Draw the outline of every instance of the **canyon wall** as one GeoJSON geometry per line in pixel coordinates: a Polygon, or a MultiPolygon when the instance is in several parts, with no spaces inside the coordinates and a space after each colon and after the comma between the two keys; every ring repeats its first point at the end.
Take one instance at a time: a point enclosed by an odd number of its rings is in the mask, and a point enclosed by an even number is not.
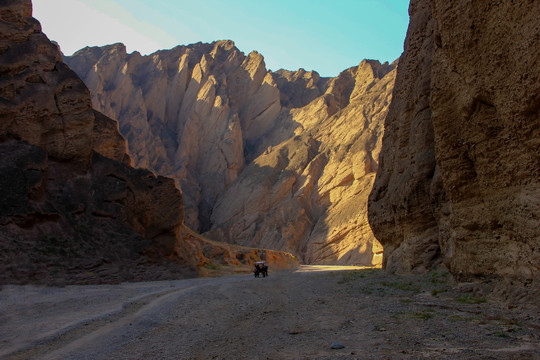
{"type": "Polygon", "coordinates": [[[411,19],[386,125],[378,172],[369,203],[369,219],[376,237],[384,247],[385,268],[400,272],[423,271],[443,262],[459,281],[497,277],[533,281],[539,272],[540,220],[540,71],[538,51],[540,47],[540,3],[532,1],[503,2],[412,0],[409,9],[411,19]]]}
{"type": "Polygon", "coordinates": [[[374,179],[383,131],[383,120],[389,107],[396,66],[372,61],[365,61],[333,78],[322,78],[314,71],[267,71],[262,56],[255,52],[245,55],[230,41],[220,41],[210,44],[194,44],[160,51],[144,57],[136,53],[128,54],[122,44],[82,49],[65,60],[81,77],[91,89],[94,107],[120,122],[120,131],[126,136],[135,165],[152,169],[158,173],[176,178],[183,191],[186,224],[214,239],[239,244],[294,252],[305,262],[320,263],[381,264],[382,249],[374,237],[367,221],[367,197],[374,179]]]}
{"type": "Polygon", "coordinates": [[[129,151],[136,166],[151,169],[162,175],[171,176],[178,180],[183,191],[186,208],[185,220],[187,225],[197,230],[207,230],[210,226],[209,220],[212,206],[218,194],[236,178],[245,165],[245,146],[256,147],[258,138],[271,126],[281,110],[279,91],[271,75],[267,73],[262,56],[254,51],[246,57],[229,41],[221,41],[211,44],[195,44],[157,52],[148,56],[142,56],[138,53],[127,54],[124,45],[118,44],[102,47],[85,48],[65,60],[83,79],[91,91],[94,107],[106,115],[119,121],[121,131],[128,141],[129,151]]]}
{"type": "Polygon", "coordinates": [[[115,121],[92,109],[90,93],[78,76],[63,63],[59,49],[42,33],[40,23],[31,17],[33,5],[27,0],[5,0],[0,5],[0,217],[0,283],[86,283],[173,278],[196,274],[201,261],[212,262],[211,254],[225,247],[230,256],[217,258],[217,263],[236,264],[248,261],[245,255],[277,257],[287,264],[288,255],[263,253],[253,249],[232,248],[228,245],[210,244],[199,250],[197,257],[184,250],[197,244],[188,240],[183,223],[183,208],[182,197],[173,180],[142,169],[135,169],[130,166],[131,160],[126,151],[126,142],[119,132],[115,121]]]}
{"type": "Polygon", "coordinates": [[[382,248],[371,232],[367,218],[367,199],[374,180],[384,127],[383,123],[389,103],[395,72],[393,65],[382,65],[375,61],[363,61],[359,66],[349,69],[330,81],[325,94],[316,98],[304,107],[292,109],[282,121],[296,126],[295,135],[279,144],[269,147],[249,165],[218,199],[212,214],[212,229],[208,232],[208,236],[242,244],[254,244],[261,247],[286,249],[298,255],[306,263],[379,265],[382,260],[382,248]]]}
{"type": "Polygon", "coordinates": [[[1,281],[48,281],[52,278],[65,278],[67,282],[96,281],[116,281],[133,278],[157,278],[185,272],[187,263],[160,264],[159,257],[174,254],[179,230],[182,223],[182,198],[172,179],[156,176],[147,170],[136,170],[126,165],[129,161],[124,140],[118,132],[116,123],[91,108],[90,93],[78,76],[63,63],[58,48],[42,33],[39,23],[31,17],[32,7],[30,1],[5,1],[0,8],[1,28],[0,48],[2,52],[1,71],[0,133],[2,158],[0,165],[2,176],[1,193],[0,234],[2,274],[1,281]],[[150,262],[150,267],[141,266],[141,262],[150,262]],[[156,256],[138,256],[143,252],[156,256]]]}

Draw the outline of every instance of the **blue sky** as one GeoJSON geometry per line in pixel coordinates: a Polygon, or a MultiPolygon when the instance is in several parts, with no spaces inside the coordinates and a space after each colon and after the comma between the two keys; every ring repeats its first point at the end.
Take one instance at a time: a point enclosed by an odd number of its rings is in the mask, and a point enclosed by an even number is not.
{"type": "Polygon", "coordinates": [[[365,58],[391,62],[400,56],[408,24],[408,0],[183,0],[33,0],[35,17],[42,23],[43,30],[51,40],[57,40],[66,56],[85,46],[105,45],[120,41],[126,44],[129,52],[137,50],[144,54],[181,45],[227,39],[233,40],[241,51],[248,53],[255,49],[263,55],[268,68],[274,70],[281,68],[292,70],[300,68],[317,71],[323,76],[335,76],[344,69],[356,65],[365,58]]]}

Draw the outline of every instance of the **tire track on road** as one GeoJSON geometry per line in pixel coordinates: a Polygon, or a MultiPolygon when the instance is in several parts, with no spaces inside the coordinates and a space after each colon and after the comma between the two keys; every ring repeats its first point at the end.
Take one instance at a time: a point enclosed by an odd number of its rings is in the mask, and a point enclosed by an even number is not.
{"type": "Polygon", "coordinates": [[[87,319],[69,328],[60,330],[59,332],[45,339],[41,339],[23,348],[5,356],[4,359],[9,360],[25,360],[31,358],[54,359],[58,359],[59,352],[65,352],[75,348],[92,339],[102,335],[109,331],[123,326],[138,313],[150,307],[156,307],[156,303],[173,295],[182,295],[201,285],[192,285],[186,287],[163,291],[137,297],[123,304],[122,309],[116,312],[111,312],[91,319],[87,319]]]}

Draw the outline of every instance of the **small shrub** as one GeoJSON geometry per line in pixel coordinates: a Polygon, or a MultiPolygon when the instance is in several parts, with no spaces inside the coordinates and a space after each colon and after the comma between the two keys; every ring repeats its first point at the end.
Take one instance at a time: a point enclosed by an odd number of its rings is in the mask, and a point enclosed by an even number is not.
{"type": "Polygon", "coordinates": [[[479,319],[474,317],[465,317],[461,315],[458,314],[448,315],[448,319],[455,322],[460,321],[467,321],[475,323],[479,323],[479,319]]]}
{"type": "Polygon", "coordinates": [[[382,282],[381,284],[384,286],[393,288],[405,291],[409,291],[418,293],[421,292],[421,287],[418,285],[411,282],[406,283],[400,282],[382,282]]]}
{"type": "Polygon", "coordinates": [[[473,297],[472,295],[468,294],[466,294],[455,300],[457,302],[467,304],[477,304],[486,303],[487,301],[487,299],[480,297],[473,297]]]}
{"type": "Polygon", "coordinates": [[[446,289],[434,289],[431,291],[431,295],[435,297],[438,297],[438,294],[443,293],[449,291],[446,289]]]}
{"type": "Polygon", "coordinates": [[[367,275],[366,274],[360,271],[349,271],[342,274],[342,279],[338,281],[338,284],[342,284],[353,281],[358,279],[363,278],[367,275]]]}
{"type": "Polygon", "coordinates": [[[433,284],[446,284],[448,279],[448,273],[446,272],[442,272],[434,271],[430,273],[429,274],[429,282],[431,282],[433,284]]]}
{"type": "Polygon", "coordinates": [[[502,321],[502,325],[511,326],[521,326],[518,320],[516,319],[503,319],[502,321]]]}
{"type": "Polygon", "coordinates": [[[434,316],[434,314],[433,313],[425,312],[417,312],[413,314],[412,313],[412,318],[417,319],[427,320],[433,318],[434,316]]]}
{"type": "Polygon", "coordinates": [[[465,321],[468,320],[460,315],[449,315],[448,318],[449,320],[454,321],[465,321]]]}
{"type": "Polygon", "coordinates": [[[417,311],[413,312],[399,312],[393,315],[392,317],[396,318],[407,319],[413,319],[426,320],[431,319],[435,316],[434,315],[432,311],[417,311]]]}
{"type": "Polygon", "coordinates": [[[212,263],[205,263],[204,266],[204,268],[212,270],[219,270],[220,268],[219,266],[212,263]]]}

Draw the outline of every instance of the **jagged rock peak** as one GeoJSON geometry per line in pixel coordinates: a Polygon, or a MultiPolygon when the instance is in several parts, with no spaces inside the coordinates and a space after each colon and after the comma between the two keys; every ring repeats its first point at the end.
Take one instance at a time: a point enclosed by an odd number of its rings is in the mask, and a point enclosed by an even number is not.
{"type": "MultiPolygon", "coordinates": [[[[343,73],[340,79],[330,79],[329,82],[346,82],[347,86],[317,96],[304,107],[286,110],[288,114],[276,128],[280,131],[295,124],[294,131],[256,157],[218,199],[212,213],[213,226],[208,235],[212,237],[245,244],[286,249],[295,253],[305,262],[320,263],[340,263],[379,264],[382,250],[367,225],[367,199],[377,166],[378,153],[380,149],[383,129],[382,123],[389,103],[395,71],[387,74],[383,79],[375,79],[373,75],[369,76],[371,87],[355,86],[363,77],[352,77],[359,73],[357,66],[343,73]],[[337,99],[347,96],[347,104],[340,108],[337,99]],[[355,88],[359,89],[354,98],[348,96],[355,88]]],[[[286,76],[297,81],[314,75],[301,71],[297,73],[281,71],[277,74],[277,81],[282,81],[286,76]]],[[[302,86],[298,86],[296,91],[301,94],[302,86]]],[[[275,139],[280,137],[274,134],[269,136],[275,139]]]]}
{"type": "Polygon", "coordinates": [[[268,129],[281,110],[279,102],[279,91],[267,70],[262,55],[256,52],[246,55],[237,49],[232,41],[224,40],[208,44],[198,43],[161,51],[145,56],[125,54],[119,45],[111,45],[100,49],[86,48],[65,59],[85,81],[92,90],[93,104],[98,110],[119,121],[121,130],[128,140],[128,145],[136,166],[146,167],[179,179],[183,189],[193,189],[193,199],[186,197],[189,225],[198,229],[200,201],[214,202],[215,191],[219,191],[229,184],[244,166],[244,141],[254,142],[268,129]],[[201,184],[213,182],[216,189],[207,194],[207,190],[201,192],[201,184]],[[197,151],[191,150],[200,135],[204,135],[205,142],[197,144],[197,151]],[[204,174],[224,170],[224,174],[210,178],[204,174]],[[215,144],[219,144],[220,151],[215,152],[215,144]]]}
{"type": "Polygon", "coordinates": [[[282,107],[295,108],[299,108],[304,106],[323,94],[327,89],[329,78],[321,78],[319,74],[315,71],[307,72],[302,68],[296,71],[292,71],[281,69],[274,72],[272,74],[274,80],[280,90],[280,99],[282,107]]]}
{"type": "Polygon", "coordinates": [[[334,78],[321,78],[316,71],[268,71],[262,55],[255,51],[245,55],[228,40],[207,44],[200,43],[163,50],[147,56],[125,57],[104,52],[102,57],[89,62],[82,52],[66,59],[78,72],[92,90],[94,104],[100,111],[119,120],[121,130],[128,140],[130,152],[137,166],[149,167],[158,173],[173,176],[181,185],[186,206],[185,221],[192,228],[210,232],[214,239],[295,252],[306,261],[330,263],[339,259],[344,263],[376,264],[380,262],[380,250],[367,225],[365,210],[368,187],[374,176],[383,128],[381,120],[386,113],[393,84],[395,65],[381,64],[375,61],[365,61],[334,78]],[[328,202],[327,197],[319,198],[321,192],[325,196],[341,196],[346,200],[328,202]],[[342,222],[339,217],[350,218],[355,216],[362,218],[357,222],[342,222]],[[325,207],[329,208],[328,219],[329,228],[324,226],[325,207]],[[352,208],[350,204],[354,198],[363,205],[352,208]],[[260,173],[269,175],[263,179],[256,173],[261,168],[260,173]],[[290,220],[302,225],[296,230],[290,220]],[[256,191],[250,186],[260,182],[256,191]]]}

